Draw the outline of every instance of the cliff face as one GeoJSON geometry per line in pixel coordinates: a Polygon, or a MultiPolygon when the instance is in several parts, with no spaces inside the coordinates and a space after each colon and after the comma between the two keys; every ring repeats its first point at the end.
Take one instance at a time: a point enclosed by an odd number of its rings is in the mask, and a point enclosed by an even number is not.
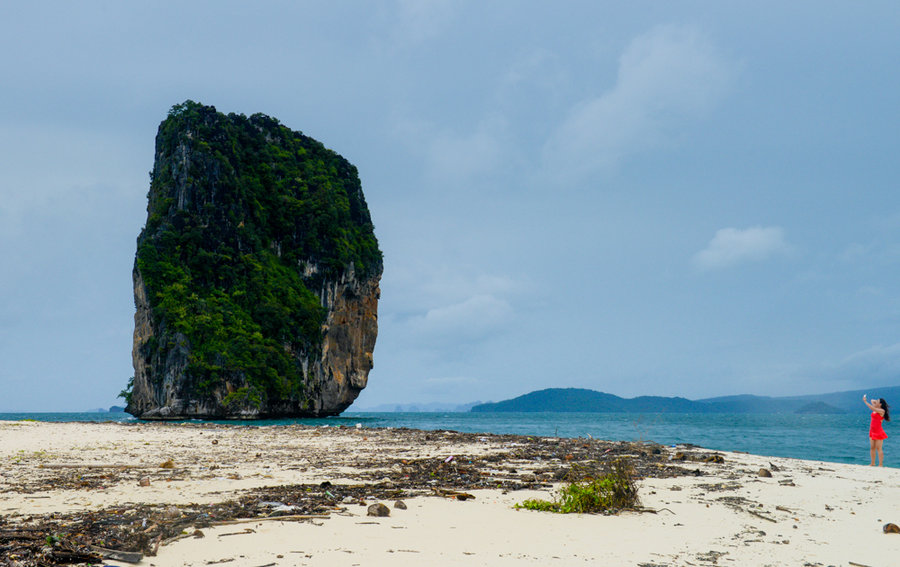
{"type": "Polygon", "coordinates": [[[139,237],[133,277],[136,309],[133,352],[134,376],[126,411],[144,419],[296,417],[335,415],[347,408],[367,384],[377,332],[377,307],[382,260],[355,167],[311,138],[288,129],[267,116],[222,115],[213,108],[190,102],[174,107],[159,129],[148,201],[148,220],[139,237]]]}

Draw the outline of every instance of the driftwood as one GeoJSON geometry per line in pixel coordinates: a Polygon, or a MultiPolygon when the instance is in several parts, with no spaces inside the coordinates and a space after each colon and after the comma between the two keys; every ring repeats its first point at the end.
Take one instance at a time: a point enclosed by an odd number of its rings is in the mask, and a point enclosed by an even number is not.
{"type": "Polygon", "coordinates": [[[638,507],[634,508],[629,508],[624,511],[630,511],[640,513],[649,513],[656,514],[663,511],[666,511],[674,515],[678,515],[675,512],[668,508],[664,508],[656,509],[644,507],[638,507]]]}
{"type": "Polygon", "coordinates": [[[449,498],[455,498],[462,501],[469,499],[475,499],[475,496],[469,493],[446,489],[440,488],[431,488],[436,495],[449,498]]]}
{"type": "Polygon", "coordinates": [[[100,555],[104,559],[109,559],[131,563],[138,563],[143,560],[143,555],[141,553],[120,551],[102,548],[95,546],[91,546],[91,551],[100,555]]]}
{"type": "Polygon", "coordinates": [[[282,516],[270,516],[251,518],[244,518],[211,523],[210,526],[219,526],[270,521],[298,521],[320,519],[327,519],[331,517],[328,515],[284,515],[282,516]]]}

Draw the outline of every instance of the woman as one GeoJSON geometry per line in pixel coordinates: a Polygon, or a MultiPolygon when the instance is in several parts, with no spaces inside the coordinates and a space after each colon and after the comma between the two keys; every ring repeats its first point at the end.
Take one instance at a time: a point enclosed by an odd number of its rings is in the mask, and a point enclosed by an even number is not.
{"type": "Polygon", "coordinates": [[[882,427],[882,421],[890,421],[889,410],[887,402],[882,398],[876,400],[868,401],[864,393],[863,402],[872,410],[869,434],[870,440],[870,466],[875,466],[876,452],[878,457],[879,466],[883,466],[883,441],[888,437],[882,427]]]}

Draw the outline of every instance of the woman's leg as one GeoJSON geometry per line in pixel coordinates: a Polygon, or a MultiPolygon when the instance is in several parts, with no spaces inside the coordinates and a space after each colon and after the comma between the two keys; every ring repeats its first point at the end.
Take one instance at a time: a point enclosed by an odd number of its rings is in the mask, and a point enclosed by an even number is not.
{"type": "Polygon", "coordinates": [[[878,456],[879,466],[883,466],[883,440],[876,440],[875,443],[875,448],[878,456]]]}
{"type": "Polygon", "coordinates": [[[875,466],[876,458],[876,440],[872,439],[870,439],[870,460],[871,458],[870,466],[875,466]]]}

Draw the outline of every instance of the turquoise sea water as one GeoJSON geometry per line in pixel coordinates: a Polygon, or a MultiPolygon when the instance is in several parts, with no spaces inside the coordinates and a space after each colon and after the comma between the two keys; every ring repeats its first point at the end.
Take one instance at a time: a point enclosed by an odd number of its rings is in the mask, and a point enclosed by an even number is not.
{"type": "MultiPolygon", "coordinates": [[[[375,428],[400,427],[430,430],[442,429],[476,433],[505,433],[525,435],[562,437],[592,437],[596,439],[630,441],[651,441],[667,445],[690,444],[717,450],[750,452],[755,454],[868,465],[868,413],[862,411],[857,414],[824,415],[768,414],[670,414],[574,413],[383,413],[347,412],[339,417],[318,419],[244,421],[220,422],[248,426],[281,425],[295,423],[320,426],[343,426],[375,428]]],[[[122,413],[0,413],[0,420],[32,419],[42,421],[134,421],[130,415],[122,413]]],[[[894,457],[893,438],[885,442],[886,465],[893,466],[900,462],[900,444],[894,457]]],[[[893,424],[887,423],[885,429],[893,437],[893,424]]]]}

